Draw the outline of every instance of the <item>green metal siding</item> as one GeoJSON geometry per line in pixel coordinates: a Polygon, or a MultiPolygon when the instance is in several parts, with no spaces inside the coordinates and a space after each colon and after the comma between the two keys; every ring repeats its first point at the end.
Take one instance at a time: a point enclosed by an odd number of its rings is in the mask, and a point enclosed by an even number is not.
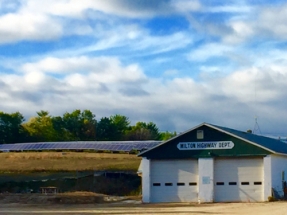
{"type": "Polygon", "coordinates": [[[141,156],[150,159],[183,159],[188,158],[211,157],[216,157],[247,156],[264,156],[272,153],[254,145],[232,136],[209,127],[205,125],[202,126],[187,133],[181,135],[176,138],[169,141],[149,151],[142,153],[141,156]],[[179,150],[176,145],[180,142],[208,142],[210,141],[231,141],[234,143],[234,147],[231,149],[215,149],[193,150],[179,150]],[[197,139],[197,130],[203,130],[204,134],[204,139],[197,139]]]}

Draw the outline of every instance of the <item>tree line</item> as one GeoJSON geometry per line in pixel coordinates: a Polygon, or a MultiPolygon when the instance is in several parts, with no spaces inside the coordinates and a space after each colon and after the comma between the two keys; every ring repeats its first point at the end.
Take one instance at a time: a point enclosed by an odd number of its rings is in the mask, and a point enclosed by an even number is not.
{"type": "Polygon", "coordinates": [[[138,122],[134,125],[131,125],[129,118],[123,115],[116,114],[109,117],[103,117],[97,121],[96,119],[96,115],[89,110],[75,110],[71,112],[67,112],[60,116],[51,116],[48,111],[40,110],[35,117],[31,117],[26,123],[24,116],[19,112],[10,113],[0,112],[0,144],[14,143],[33,142],[71,141],[121,141],[144,140],[166,140],[176,135],[176,132],[161,132],[155,123],[151,122],[138,122]]]}

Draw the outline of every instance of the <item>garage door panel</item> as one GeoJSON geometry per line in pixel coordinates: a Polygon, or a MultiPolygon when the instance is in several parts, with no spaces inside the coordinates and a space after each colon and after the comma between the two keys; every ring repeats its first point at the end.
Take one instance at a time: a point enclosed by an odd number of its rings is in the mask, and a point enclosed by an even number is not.
{"type": "Polygon", "coordinates": [[[172,161],[166,160],[162,161],[151,161],[151,202],[179,202],[196,201],[198,194],[198,164],[197,160],[174,160],[172,161]]]}
{"type": "Polygon", "coordinates": [[[263,200],[263,158],[251,158],[249,159],[243,158],[239,159],[219,159],[215,160],[215,182],[214,186],[215,194],[215,198],[214,198],[216,202],[222,202],[227,201],[231,202],[242,201],[250,201],[254,202],[263,200]]]}

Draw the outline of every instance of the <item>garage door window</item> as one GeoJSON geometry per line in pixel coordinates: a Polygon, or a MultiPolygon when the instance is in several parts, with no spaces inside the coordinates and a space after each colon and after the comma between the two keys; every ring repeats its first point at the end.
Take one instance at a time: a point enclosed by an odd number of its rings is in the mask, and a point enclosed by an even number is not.
{"type": "Polygon", "coordinates": [[[262,182],[254,182],[254,185],[262,185],[262,182]]]}
{"type": "Polygon", "coordinates": [[[177,186],[185,186],[185,183],[183,183],[179,182],[178,184],[177,182],[177,186]]]}
{"type": "Polygon", "coordinates": [[[195,182],[191,182],[190,181],[189,186],[196,186],[198,184],[195,182]]]}
{"type": "Polygon", "coordinates": [[[229,182],[229,185],[237,185],[237,182],[229,182]]]}
{"type": "Polygon", "coordinates": [[[249,182],[241,182],[241,185],[249,185],[249,182]]]}
{"type": "Polygon", "coordinates": [[[224,182],[217,182],[216,185],[224,185],[224,182]]]}
{"type": "Polygon", "coordinates": [[[174,184],[170,183],[165,183],[165,186],[172,186],[174,184]]]}
{"type": "Polygon", "coordinates": [[[161,184],[159,183],[153,183],[153,186],[161,186],[161,184]]]}

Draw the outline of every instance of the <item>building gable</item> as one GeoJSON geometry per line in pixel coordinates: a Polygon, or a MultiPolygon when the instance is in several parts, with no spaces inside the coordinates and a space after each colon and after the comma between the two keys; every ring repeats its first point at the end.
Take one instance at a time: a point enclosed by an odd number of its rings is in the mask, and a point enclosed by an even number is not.
{"type": "Polygon", "coordinates": [[[264,156],[272,153],[273,152],[263,147],[261,147],[235,135],[223,131],[207,124],[203,124],[166,142],[147,151],[140,154],[139,156],[145,157],[149,159],[184,159],[189,158],[210,157],[253,156],[264,156]]]}

